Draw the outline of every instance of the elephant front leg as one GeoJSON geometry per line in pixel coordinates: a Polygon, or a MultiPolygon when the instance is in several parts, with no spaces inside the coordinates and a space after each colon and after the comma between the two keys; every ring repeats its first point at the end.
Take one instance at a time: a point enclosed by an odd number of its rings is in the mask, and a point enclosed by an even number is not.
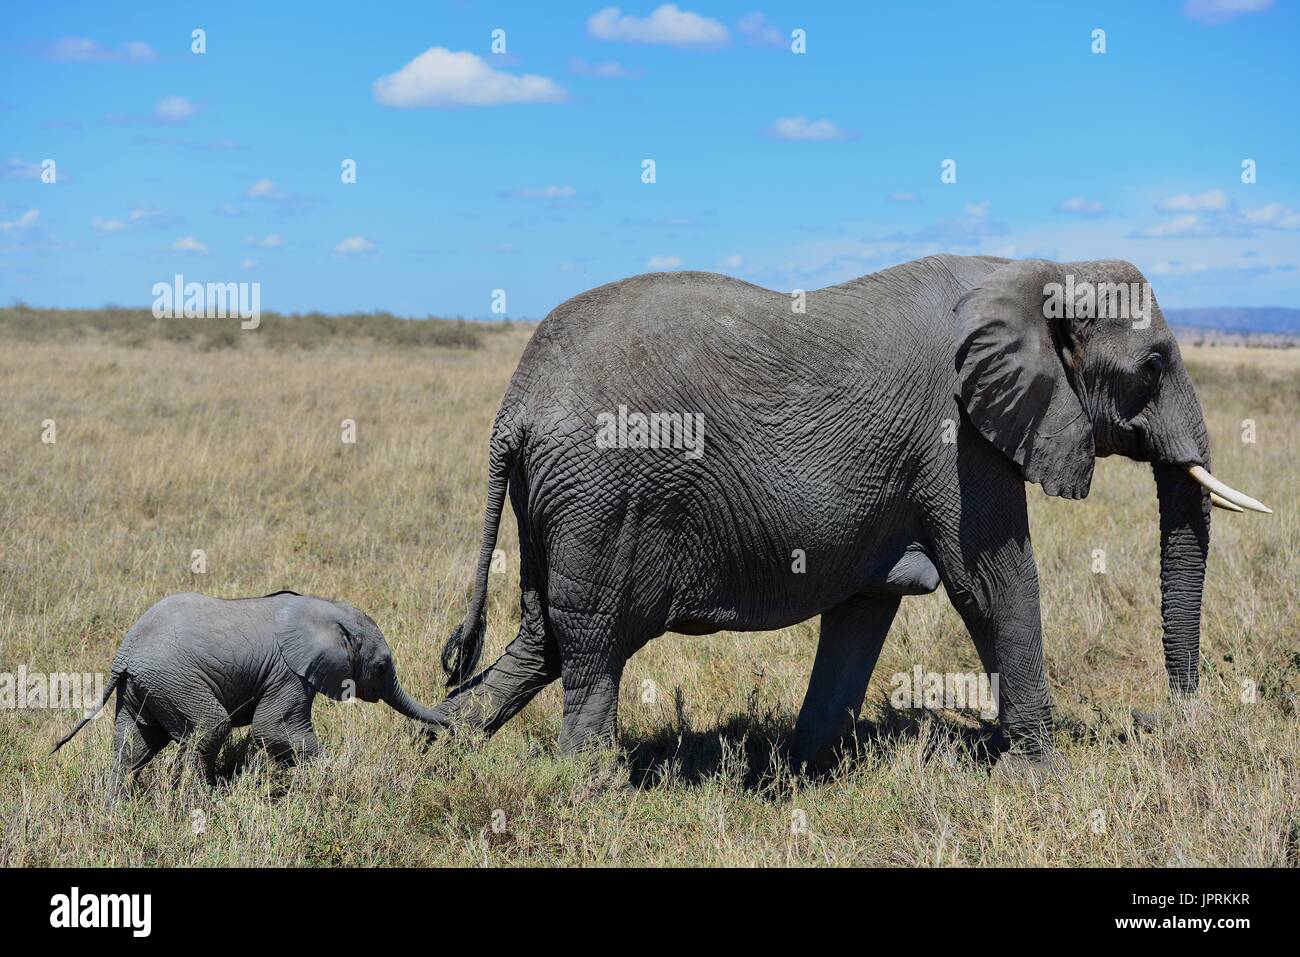
{"type": "Polygon", "coordinates": [[[290,765],[308,762],[321,754],[323,750],[312,724],[311,711],[313,698],[302,689],[293,688],[268,695],[259,702],[254,712],[252,728],[254,738],[278,763],[290,765]]]}
{"type": "Polygon", "coordinates": [[[840,743],[853,730],[861,709],[869,680],[900,602],[899,596],[859,595],[844,602],[822,614],[819,644],[806,695],[796,723],[791,750],[791,763],[796,770],[822,767],[831,762],[840,743]]]}
{"type": "Polygon", "coordinates": [[[1038,573],[1030,540],[1024,479],[1015,464],[963,427],[956,455],[948,470],[932,477],[933,496],[925,503],[927,525],[935,562],[950,601],[963,619],[991,683],[996,682],[998,718],[1015,754],[1038,764],[1051,758],[1052,715],[1043,651],[1038,573]]]}
{"type": "Polygon", "coordinates": [[[1023,561],[974,590],[949,585],[949,595],[964,620],[991,681],[996,681],[999,721],[1015,755],[1023,755],[1035,764],[1053,759],[1051,703],[1043,651],[1038,577],[1027,542],[1023,561]]]}

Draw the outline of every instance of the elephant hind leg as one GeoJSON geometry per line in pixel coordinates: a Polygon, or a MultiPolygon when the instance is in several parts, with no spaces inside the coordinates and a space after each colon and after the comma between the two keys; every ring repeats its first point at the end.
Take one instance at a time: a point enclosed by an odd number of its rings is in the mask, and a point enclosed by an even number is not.
{"type": "Polygon", "coordinates": [[[818,647],[805,699],[797,720],[791,750],[792,765],[796,768],[825,766],[834,758],[836,749],[855,726],[875,664],[900,603],[898,595],[857,595],[823,613],[818,647]]]}
{"type": "Polygon", "coordinates": [[[569,754],[616,743],[617,715],[620,682],[626,658],[622,649],[627,646],[618,640],[622,630],[611,616],[597,612],[559,611],[553,608],[551,617],[562,653],[561,678],[563,686],[563,718],[560,742],[561,752],[569,754]]]}
{"type": "Polygon", "coordinates": [[[221,747],[231,731],[231,723],[228,716],[224,715],[219,718],[215,717],[200,724],[188,738],[187,745],[191,747],[191,760],[195,771],[208,786],[213,786],[217,783],[216,764],[221,747]]]}
{"type": "Polygon", "coordinates": [[[548,625],[542,590],[546,577],[539,550],[535,547],[528,515],[527,482],[518,468],[511,479],[510,493],[520,535],[521,617],[517,635],[493,664],[457,689],[434,710],[442,726],[482,731],[490,736],[521,710],[547,685],[560,676],[561,671],[558,645],[548,625]]]}
{"type": "Polygon", "coordinates": [[[146,709],[141,696],[127,678],[119,689],[116,708],[113,753],[110,775],[110,805],[123,790],[128,774],[133,776],[151,761],[172,739],[146,709]]]}

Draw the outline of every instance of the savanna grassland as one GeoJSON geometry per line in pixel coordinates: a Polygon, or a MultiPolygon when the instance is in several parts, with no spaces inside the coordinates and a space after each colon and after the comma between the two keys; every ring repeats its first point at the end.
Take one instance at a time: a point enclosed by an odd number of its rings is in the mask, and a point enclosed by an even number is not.
{"type": "MultiPolygon", "coordinates": [[[[1069,503],[1028,488],[1043,595],[1045,644],[1061,746],[1071,765],[1060,779],[989,776],[992,730],[973,713],[896,711],[889,703],[890,675],[904,671],[978,671],[973,645],[941,592],[905,600],[872,680],[855,750],[824,780],[793,779],[782,758],[815,651],[816,620],[771,634],[666,635],[642,649],[626,669],[620,712],[621,756],[559,757],[560,689],[551,686],[491,741],[440,740],[425,750],[404,719],[383,706],[317,700],[315,721],[328,756],[302,770],[273,767],[236,730],[221,759],[227,780],[215,793],[198,786],[172,746],[145,771],[140,789],[110,814],[101,798],[109,769],[112,706],[55,757],[48,750],[78,717],[72,711],[0,710],[0,865],[1265,865],[1300,865],[1300,526],[1300,351],[1187,349],[1212,438],[1215,474],[1273,506],[1274,516],[1215,514],[1205,605],[1201,701],[1151,734],[1134,734],[1128,709],[1163,707],[1155,492],[1148,467],[1115,458],[1100,461],[1089,500],[1069,503]],[[1243,419],[1255,420],[1256,442],[1243,443],[1243,419]]],[[[106,672],[123,633],[160,596],[189,589],[232,598],[288,588],[352,601],[385,630],[407,690],[432,705],[444,691],[437,650],[465,613],[483,513],[487,429],[530,328],[404,323],[391,317],[282,317],[244,333],[230,320],[173,320],[157,327],[138,314],[42,316],[34,310],[0,312],[0,671],[106,672]],[[343,419],[356,421],[356,443],[342,442],[343,419]],[[206,553],[206,574],[191,572],[194,550],[206,553]]],[[[508,512],[499,544],[510,558],[491,579],[487,660],[513,636],[518,615],[517,535],[508,512]]]]}

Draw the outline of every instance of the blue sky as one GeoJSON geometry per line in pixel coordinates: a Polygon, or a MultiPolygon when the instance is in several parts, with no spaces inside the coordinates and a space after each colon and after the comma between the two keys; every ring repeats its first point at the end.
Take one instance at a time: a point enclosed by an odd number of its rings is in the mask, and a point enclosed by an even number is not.
{"type": "Polygon", "coordinates": [[[531,4],[434,3],[185,5],[94,2],[11,5],[0,52],[0,300],[51,306],[148,305],[156,281],[260,281],[263,309],[489,315],[493,289],[506,290],[509,316],[538,318],[571,294],[656,267],[723,271],[775,289],[816,288],[933,252],[1132,260],[1147,273],[1165,307],[1296,305],[1300,288],[1300,13],[1288,0],[1160,0],[1121,2],[778,4],[766,0],[531,4]],[[956,183],[940,183],[943,160],[956,160],[956,183]],[[356,160],[357,183],[341,182],[343,160],[356,160]],[[806,31],[806,54],[790,52],[794,29],[806,31]],[[1256,161],[1257,183],[1242,183],[1242,160],[1256,161]],[[191,52],[193,29],[206,31],[206,53],[191,52]],[[57,182],[40,181],[43,160],[56,161],[57,182]],[[645,158],[655,160],[656,183],[641,182],[645,158]],[[1106,53],[1092,53],[1095,29],[1105,30],[1106,53]],[[493,30],[505,30],[505,54],[493,53],[493,30]]]}

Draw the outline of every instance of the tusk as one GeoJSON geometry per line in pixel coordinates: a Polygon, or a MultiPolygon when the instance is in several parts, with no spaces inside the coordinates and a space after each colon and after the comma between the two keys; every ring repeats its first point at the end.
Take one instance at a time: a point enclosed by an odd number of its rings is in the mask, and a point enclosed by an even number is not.
{"type": "Polygon", "coordinates": [[[1241,508],[1268,514],[1272,513],[1271,509],[1249,496],[1234,489],[1217,479],[1201,466],[1197,465],[1189,467],[1188,472],[1192,479],[1212,493],[1217,494],[1228,502],[1241,508]]]}
{"type": "Polygon", "coordinates": [[[1229,511],[1240,513],[1244,512],[1245,510],[1225,499],[1216,492],[1210,492],[1211,501],[1213,506],[1229,511]]]}

